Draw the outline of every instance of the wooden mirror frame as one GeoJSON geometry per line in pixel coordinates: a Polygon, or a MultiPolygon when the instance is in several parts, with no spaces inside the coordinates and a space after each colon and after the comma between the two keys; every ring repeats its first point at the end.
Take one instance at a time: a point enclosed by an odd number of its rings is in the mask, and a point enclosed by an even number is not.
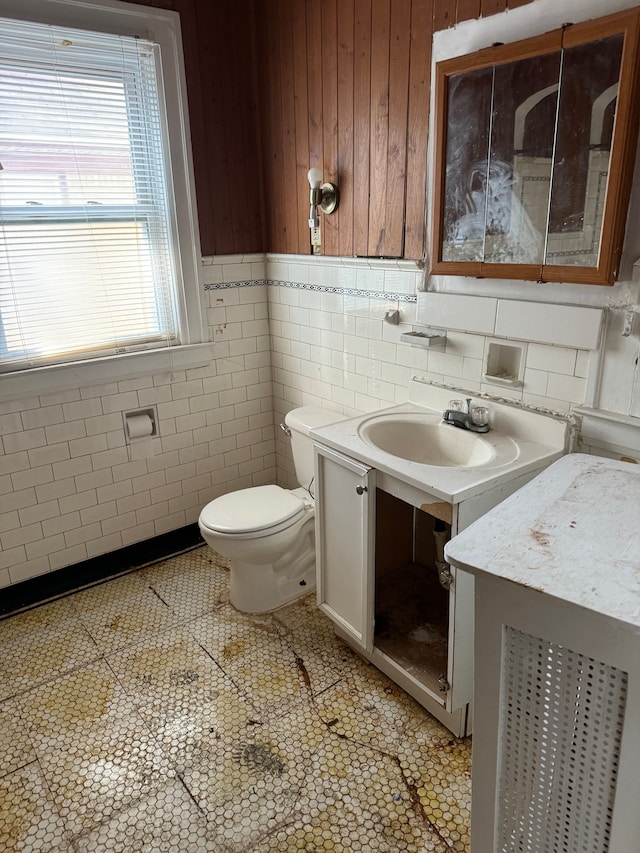
{"type": "Polygon", "coordinates": [[[446,60],[436,64],[434,175],[432,217],[431,274],[487,278],[527,280],[543,282],[565,282],[600,285],[612,285],[617,277],[622,250],[635,161],[640,107],[640,7],[583,23],[567,26],[540,36],[481,50],[475,53],[446,60]],[[448,116],[448,80],[455,75],[495,67],[594,42],[620,34],[624,38],[604,206],[597,266],[588,266],[551,264],[499,263],[494,262],[443,260],[446,164],[448,116]]]}

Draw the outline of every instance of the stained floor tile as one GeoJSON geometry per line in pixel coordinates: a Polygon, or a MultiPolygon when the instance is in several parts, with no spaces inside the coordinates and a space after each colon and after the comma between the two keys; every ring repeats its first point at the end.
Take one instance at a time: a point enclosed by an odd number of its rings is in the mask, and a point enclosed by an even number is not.
{"type": "Polygon", "coordinates": [[[340,639],[334,633],[330,622],[315,605],[315,594],[311,594],[274,614],[275,622],[282,626],[287,643],[294,651],[299,659],[303,662],[312,692],[317,695],[353,671],[359,671],[363,666],[362,660],[340,639]]]}
{"type": "Polygon", "coordinates": [[[94,732],[99,729],[106,731],[118,728],[123,720],[128,720],[134,712],[134,706],[131,698],[122,687],[111,669],[105,661],[101,660],[79,669],[24,694],[21,699],[30,734],[34,742],[43,746],[52,741],[65,740],[79,732],[94,732]]]}
{"type": "Polygon", "coordinates": [[[400,689],[343,644],[310,595],[276,612],[255,617],[238,614],[228,602],[229,572],[226,563],[206,546],[0,621],[0,850],[11,850],[252,853],[304,851],[468,852],[470,742],[456,739],[400,689]]]}
{"type": "Polygon", "coordinates": [[[413,737],[413,731],[426,719],[424,726],[439,734],[445,730],[432,716],[426,715],[421,707],[399,687],[373,667],[361,666],[317,697],[316,704],[321,717],[331,725],[333,731],[356,742],[373,746],[379,749],[397,752],[399,745],[408,736],[413,737]]]}
{"type": "Polygon", "coordinates": [[[111,652],[136,642],[146,635],[164,630],[176,624],[176,618],[170,609],[138,574],[132,573],[75,594],[71,599],[82,622],[102,652],[111,652]]]}
{"type": "Polygon", "coordinates": [[[396,757],[416,801],[428,821],[452,850],[465,851],[469,846],[469,822],[471,741],[456,738],[429,715],[410,697],[373,668],[362,668],[317,697],[317,706],[321,717],[334,732],[352,742],[369,745],[396,757]]]}
{"type": "Polygon", "coordinates": [[[109,819],[119,810],[164,784],[174,775],[166,757],[142,722],[132,723],[125,730],[117,730],[111,733],[101,732],[94,736],[83,736],[81,740],[69,742],[66,747],[59,743],[39,755],[39,762],[48,787],[65,827],[72,835],[76,835],[109,819]]]}
{"type": "Polygon", "coordinates": [[[11,699],[0,703],[0,777],[18,769],[35,760],[36,756],[29,737],[26,724],[22,718],[22,710],[18,702],[11,699]]]}
{"type": "Polygon", "coordinates": [[[150,638],[135,646],[108,657],[108,661],[137,708],[139,714],[153,733],[177,770],[181,772],[194,761],[206,762],[217,752],[219,739],[234,737],[252,724],[257,712],[246,698],[240,695],[235,685],[185,628],[178,628],[150,638]]]}
{"type": "Polygon", "coordinates": [[[1,623],[5,630],[1,643],[2,653],[0,657],[0,698],[6,698],[48,681],[83,664],[98,658],[101,653],[90,635],[75,616],[56,622],[34,620],[31,628],[26,630],[23,618],[14,637],[7,628],[12,620],[1,623]]]}
{"type": "Polygon", "coordinates": [[[0,779],[0,850],[7,851],[71,851],[71,836],[65,832],[61,818],[52,801],[38,764],[35,762],[0,779]]]}
{"type": "Polygon", "coordinates": [[[135,711],[134,703],[103,660],[22,695],[22,702],[30,736],[44,777],[66,829],[73,835],[95,826],[118,809],[163,783],[174,774],[164,753],[135,711]]]}
{"type": "Polygon", "coordinates": [[[140,570],[140,574],[163,601],[168,605],[179,620],[193,619],[227,603],[229,599],[230,577],[226,562],[219,558],[215,563],[213,553],[209,550],[201,548],[182,555],[180,561],[169,561],[140,570]]]}
{"type": "Polygon", "coordinates": [[[244,850],[249,843],[257,841],[260,837],[289,818],[294,809],[304,782],[306,767],[291,739],[277,734],[266,725],[257,725],[240,739],[227,743],[220,741],[217,752],[210,756],[211,763],[200,764],[187,769],[183,775],[184,782],[216,830],[217,836],[232,850],[244,850]],[[213,763],[215,773],[210,772],[213,763]]]}
{"type": "Polygon", "coordinates": [[[6,619],[0,621],[0,643],[10,642],[14,643],[21,638],[28,637],[36,630],[58,626],[68,620],[75,619],[77,615],[69,597],[41,605],[33,609],[19,613],[6,619]]]}
{"type": "Polygon", "coordinates": [[[300,762],[306,769],[304,786],[301,790],[294,819],[278,829],[270,843],[275,846],[265,845],[264,849],[325,849],[406,851],[447,850],[436,832],[427,836],[425,846],[425,815],[419,806],[415,786],[406,776],[394,755],[356,743],[334,732],[331,727],[316,714],[300,710],[273,724],[274,732],[294,744],[300,762]],[[304,841],[308,846],[294,847],[304,841]]]}
{"type": "Polygon", "coordinates": [[[308,696],[304,673],[299,664],[298,657],[281,635],[281,628],[273,618],[268,616],[238,618],[237,613],[230,605],[193,622],[191,628],[193,634],[235,684],[263,714],[273,716],[284,712],[290,704],[305,700],[308,696]]]}
{"type": "Polygon", "coordinates": [[[205,817],[183,784],[177,780],[173,780],[165,786],[149,795],[142,797],[91,832],[81,836],[76,841],[76,848],[79,853],[101,853],[106,850],[116,853],[129,853],[133,850],[158,851],[188,851],[192,853],[225,853],[224,849],[213,837],[205,817]]]}

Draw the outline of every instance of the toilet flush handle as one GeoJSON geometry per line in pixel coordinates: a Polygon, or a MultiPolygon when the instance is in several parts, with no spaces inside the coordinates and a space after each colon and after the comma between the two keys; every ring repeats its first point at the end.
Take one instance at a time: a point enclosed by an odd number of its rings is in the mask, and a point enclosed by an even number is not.
{"type": "Polygon", "coordinates": [[[289,437],[291,436],[291,431],[287,425],[283,422],[279,424],[280,429],[289,437]]]}

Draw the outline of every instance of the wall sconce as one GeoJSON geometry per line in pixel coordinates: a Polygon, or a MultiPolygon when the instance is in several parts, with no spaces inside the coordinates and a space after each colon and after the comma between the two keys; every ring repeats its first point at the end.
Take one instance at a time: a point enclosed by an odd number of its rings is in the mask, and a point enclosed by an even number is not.
{"type": "Polygon", "coordinates": [[[322,170],[317,167],[312,167],[307,174],[310,186],[310,210],[308,223],[311,230],[311,244],[317,250],[321,243],[319,214],[318,207],[326,214],[331,214],[337,209],[339,202],[339,192],[336,185],[328,182],[322,183],[322,170]]]}

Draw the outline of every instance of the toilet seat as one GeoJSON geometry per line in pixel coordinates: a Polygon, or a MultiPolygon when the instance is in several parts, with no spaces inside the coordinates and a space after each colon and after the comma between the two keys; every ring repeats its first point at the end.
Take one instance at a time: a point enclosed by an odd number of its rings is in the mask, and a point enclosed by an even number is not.
{"type": "Polygon", "coordinates": [[[288,528],[301,518],[305,511],[305,502],[293,492],[274,485],[266,485],[241,490],[218,497],[205,506],[201,512],[199,521],[201,525],[216,534],[224,537],[249,539],[274,534],[288,528]]]}

